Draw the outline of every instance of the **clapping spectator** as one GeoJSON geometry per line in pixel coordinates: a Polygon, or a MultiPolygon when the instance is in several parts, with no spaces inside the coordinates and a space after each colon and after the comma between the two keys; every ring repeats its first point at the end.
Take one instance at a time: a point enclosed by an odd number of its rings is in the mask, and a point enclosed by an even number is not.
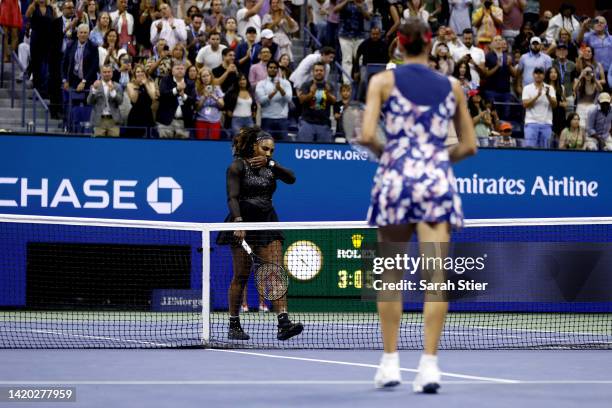
{"type": "Polygon", "coordinates": [[[583,150],[585,147],[585,131],[580,125],[580,116],[576,113],[570,113],[567,118],[566,122],[566,126],[562,131],[559,140],[559,149],[578,150],[583,150]]]}
{"type": "Polygon", "coordinates": [[[83,5],[85,9],[82,18],[83,22],[88,23],[91,33],[97,25],[99,11],[98,10],[98,4],[96,0],[87,0],[86,4],[83,5]]]}
{"type": "Polygon", "coordinates": [[[244,7],[237,11],[236,17],[238,24],[238,32],[241,37],[245,38],[247,33],[247,28],[252,27],[254,28],[258,37],[261,30],[261,18],[259,13],[264,4],[264,0],[245,0],[244,7]]]}
{"type": "Polygon", "coordinates": [[[196,58],[199,52],[206,44],[206,40],[207,36],[203,24],[203,17],[201,13],[197,13],[192,15],[191,22],[187,27],[187,45],[188,57],[191,63],[194,64],[196,63],[196,58]]]}
{"type": "Polygon", "coordinates": [[[557,102],[554,89],[544,83],[545,70],[541,67],[536,67],[533,71],[533,82],[525,86],[523,90],[522,97],[523,105],[526,111],[525,120],[525,139],[524,146],[535,148],[549,148],[551,145],[553,116],[552,111],[557,106],[557,102]]]}
{"type": "Polygon", "coordinates": [[[560,29],[565,29],[571,34],[580,30],[580,23],[574,15],[575,13],[575,6],[568,3],[562,3],[559,10],[559,13],[556,15],[549,21],[545,36],[548,43],[551,43],[558,38],[558,36],[560,29]]]}
{"type": "Polygon", "coordinates": [[[171,50],[178,43],[185,43],[187,38],[186,26],[182,19],[177,19],[173,17],[171,7],[167,4],[164,3],[159,6],[162,18],[157,20],[152,23],[150,31],[150,40],[152,44],[156,44],[159,39],[164,39],[171,50]]]}
{"type": "Polygon", "coordinates": [[[522,85],[524,87],[532,83],[534,79],[534,70],[536,67],[548,70],[552,65],[552,60],[548,55],[541,52],[542,48],[542,40],[538,37],[532,37],[530,41],[530,52],[521,56],[517,68],[522,77],[522,85]]]}
{"type": "Polygon", "coordinates": [[[314,64],[313,71],[313,80],[307,82],[302,85],[298,92],[299,101],[302,106],[302,114],[300,121],[297,140],[301,142],[333,142],[333,137],[331,129],[330,115],[331,107],[336,103],[336,99],[333,88],[325,79],[325,65],[321,62],[314,64]]]}
{"type": "MultiPolygon", "coordinates": [[[[89,28],[87,24],[83,24],[78,27],[77,34],[77,41],[74,41],[70,47],[65,51],[62,67],[62,82],[64,85],[64,90],[67,91],[71,88],[76,90],[77,92],[81,92],[90,87],[97,78],[99,67],[98,50],[94,43],[88,39],[89,35],[89,28]]],[[[110,76],[112,77],[112,66],[110,76]]]]}
{"type": "Polygon", "coordinates": [[[278,54],[288,54],[291,60],[293,60],[292,45],[290,35],[298,31],[299,27],[298,23],[287,13],[284,2],[281,0],[270,0],[270,12],[263,17],[262,24],[264,28],[272,30],[274,34],[274,41],[279,47],[278,54]]]}
{"type": "Polygon", "coordinates": [[[250,27],[246,29],[246,36],[244,40],[236,48],[235,58],[240,71],[247,76],[248,76],[252,64],[252,60],[251,60],[253,48],[256,43],[257,33],[255,27],[250,27]]]}
{"type": "Polygon", "coordinates": [[[147,136],[148,129],[155,126],[153,111],[153,104],[158,98],[158,89],[156,83],[149,78],[143,65],[138,64],[134,67],[132,80],[127,84],[127,93],[132,105],[132,107],[127,118],[127,124],[128,128],[124,134],[128,137],[142,138],[147,136]]]}
{"type": "Polygon", "coordinates": [[[141,54],[148,56],[151,48],[156,44],[152,44],[150,35],[152,23],[161,17],[161,13],[159,10],[159,6],[163,3],[152,0],[142,0],[140,3],[140,11],[135,30],[136,40],[141,48],[141,54]]]}
{"type": "Polygon", "coordinates": [[[225,21],[225,29],[222,34],[221,41],[222,44],[233,50],[235,50],[242,41],[242,38],[238,35],[237,28],[237,20],[233,17],[228,17],[225,21]]]}
{"type": "Polygon", "coordinates": [[[195,133],[197,139],[209,139],[218,140],[221,136],[221,112],[224,106],[223,93],[220,87],[213,84],[213,75],[211,70],[206,66],[200,69],[198,79],[196,83],[196,90],[197,94],[196,101],[196,129],[195,133]]]}
{"type": "Polygon", "coordinates": [[[496,34],[502,29],[503,23],[503,9],[493,5],[493,0],[485,0],[482,6],[475,11],[472,18],[473,25],[477,30],[477,43],[480,45],[488,45],[496,34]]]}
{"type": "Polygon", "coordinates": [[[257,110],[257,104],[255,98],[250,90],[251,88],[247,77],[240,72],[237,86],[232,87],[224,97],[226,113],[231,120],[231,127],[233,136],[237,135],[241,128],[246,127],[250,127],[254,125],[254,120],[257,110]]]}
{"type": "Polygon", "coordinates": [[[216,32],[211,32],[209,35],[208,44],[198,52],[196,59],[196,65],[199,69],[205,66],[211,69],[215,68],[221,64],[223,60],[223,56],[222,53],[225,48],[228,48],[224,45],[220,44],[220,33],[216,32]]]}
{"type": "Polygon", "coordinates": [[[342,76],[345,83],[350,82],[350,78],[345,77],[352,72],[353,60],[360,44],[364,41],[366,34],[366,28],[365,24],[366,20],[370,20],[371,16],[367,4],[364,0],[343,0],[337,4],[334,10],[339,13],[339,40],[342,53],[342,70],[347,74],[342,76]]]}
{"type": "MultiPolygon", "coordinates": [[[[119,125],[121,120],[121,116],[119,108],[123,100],[123,92],[119,84],[112,80],[113,72],[113,68],[109,65],[104,65],[101,69],[101,79],[93,82],[90,92],[87,98],[87,103],[93,106],[90,122],[94,128],[94,136],[105,136],[118,137],[120,133],[119,125]]],[[[88,28],[88,25],[83,25],[88,28]]]]}
{"type": "Polygon", "coordinates": [[[220,86],[222,91],[226,93],[229,89],[238,85],[238,70],[235,61],[235,52],[229,48],[225,48],[222,52],[223,60],[222,64],[213,69],[212,72],[214,79],[214,84],[220,86]]]}
{"type": "Polygon", "coordinates": [[[188,129],[192,128],[194,114],[193,110],[195,101],[195,85],[190,81],[185,79],[185,66],[183,62],[178,61],[174,61],[172,67],[171,75],[165,77],[160,80],[160,91],[159,106],[157,114],[157,122],[159,138],[189,138],[189,133],[188,129]]]}
{"type": "Polygon", "coordinates": [[[576,99],[576,112],[580,115],[581,121],[581,127],[586,127],[586,122],[589,110],[595,103],[599,94],[603,92],[603,88],[599,82],[595,78],[594,70],[592,66],[586,66],[581,72],[574,85],[574,92],[576,99]]]}
{"type": "Polygon", "coordinates": [[[117,31],[119,36],[119,47],[125,49],[129,55],[134,56],[136,55],[136,49],[133,38],[134,28],[134,18],[132,14],[128,12],[128,0],[118,0],[118,6],[116,11],[110,14],[112,25],[117,31]]]}
{"type": "Polygon", "coordinates": [[[485,61],[485,80],[482,87],[486,99],[494,101],[496,103],[503,103],[502,115],[504,119],[508,119],[510,112],[510,108],[509,104],[513,100],[511,92],[511,77],[516,75],[516,71],[512,63],[512,56],[508,53],[503,51],[503,46],[504,40],[501,36],[497,35],[493,38],[490,51],[486,54],[485,61]]]}
{"type": "MultiPolygon", "coordinates": [[[[260,50],[260,62],[257,63],[251,66],[248,77],[251,86],[254,92],[257,86],[260,81],[265,80],[268,76],[269,71],[268,64],[270,61],[274,61],[272,58],[272,54],[269,48],[265,47],[260,50]]],[[[278,75],[278,68],[277,73],[278,75]]]]}
{"type": "Polygon", "coordinates": [[[256,86],[256,98],[261,107],[261,128],[271,134],[277,140],[287,140],[288,122],[289,104],[293,96],[291,86],[288,80],[283,79],[278,76],[278,63],[272,60],[267,63],[267,77],[259,82],[256,86]]]}
{"type": "Polygon", "coordinates": [[[225,21],[227,17],[223,13],[223,8],[221,0],[212,0],[211,7],[211,13],[205,17],[204,21],[205,23],[207,33],[216,32],[220,33],[223,32],[224,28],[225,21]]]}
{"type": "Polygon", "coordinates": [[[424,23],[429,24],[429,12],[425,9],[424,0],[409,0],[406,2],[406,6],[402,14],[402,21],[406,21],[411,17],[416,17],[423,21],[424,23]]]}
{"type": "Polygon", "coordinates": [[[606,19],[602,16],[599,16],[592,20],[588,19],[583,22],[577,35],[576,42],[579,44],[583,42],[592,48],[593,54],[603,66],[604,71],[609,71],[612,66],[612,35],[608,32],[606,19]],[[593,24],[592,30],[587,33],[587,29],[592,22],[593,24]]]}
{"type": "Polygon", "coordinates": [[[119,56],[118,38],[118,34],[116,30],[110,29],[106,34],[104,38],[102,46],[98,46],[98,50],[100,67],[107,65],[111,65],[113,68],[113,70],[118,70],[119,66],[118,60],[119,56]]]}
{"type": "Polygon", "coordinates": [[[98,46],[102,46],[104,42],[106,35],[111,28],[111,21],[110,14],[106,11],[100,13],[98,17],[98,22],[96,27],[91,31],[90,35],[90,39],[98,46]]]}
{"type": "Polygon", "coordinates": [[[593,105],[587,112],[587,118],[586,133],[587,137],[586,142],[586,150],[597,150],[612,151],[612,136],[609,134],[612,127],[611,97],[609,93],[603,92],[598,96],[598,104],[593,105]]]}

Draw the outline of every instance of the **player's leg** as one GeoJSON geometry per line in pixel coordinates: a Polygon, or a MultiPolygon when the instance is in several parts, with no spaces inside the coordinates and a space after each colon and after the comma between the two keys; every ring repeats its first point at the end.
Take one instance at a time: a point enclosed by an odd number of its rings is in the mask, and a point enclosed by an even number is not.
{"type": "Polygon", "coordinates": [[[243,292],[245,289],[249,276],[251,265],[251,260],[242,248],[232,247],[233,275],[228,292],[229,308],[229,325],[228,338],[236,340],[247,340],[251,337],[243,331],[239,318],[240,306],[243,292]]]}
{"type": "MultiPolygon", "coordinates": [[[[380,291],[378,295],[377,307],[379,315],[384,349],[384,353],[375,377],[375,386],[379,388],[397,386],[401,381],[397,348],[400,324],[403,311],[402,294],[398,291],[380,291]]],[[[383,246],[387,243],[405,243],[409,241],[414,230],[414,225],[406,225],[381,226],[378,231],[378,242],[382,245],[378,255],[394,257],[395,248],[383,246]]],[[[402,271],[385,271],[382,276],[383,282],[399,281],[402,277],[402,271]]]]}
{"type": "MultiPolygon", "coordinates": [[[[293,323],[289,318],[287,307],[287,299],[285,294],[282,298],[272,302],[274,311],[277,313],[278,327],[277,336],[278,340],[286,340],[300,334],[303,330],[303,325],[300,323],[293,323]]],[[[282,265],[282,246],[280,241],[276,240],[269,244],[258,249],[258,255],[265,261],[279,265],[282,265]]]]}
{"type": "MultiPolygon", "coordinates": [[[[437,362],[437,354],[439,342],[448,308],[445,293],[439,292],[435,293],[426,293],[423,311],[424,325],[424,351],[419,363],[418,372],[413,384],[413,390],[417,392],[435,393],[439,387],[441,374],[437,362]]],[[[444,258],[447,254],[450,237],[450,227],[448,223],[421,223],[416,226],[420,244],[420,252],[424,253],[427,258],[444,258]]],[[[433,268],[422,272],[429,281],[437,283],[445,280],[444,271],[433,268]]]]}

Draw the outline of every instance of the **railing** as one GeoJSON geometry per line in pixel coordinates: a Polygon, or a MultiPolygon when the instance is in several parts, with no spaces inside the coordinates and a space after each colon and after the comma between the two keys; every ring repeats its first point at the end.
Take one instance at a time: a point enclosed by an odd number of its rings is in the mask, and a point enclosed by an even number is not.
{"type": "MultiPolygon", "coordinates": [[[[321,42],[315,37],[305,25],[303,29],[305,34],[306,34],[303,39],[304,43],[303,48],[304,46],[303,55],[306,56],[307,54],[307,37],[313,40],[319,50],[322,46],[321,42]]],[[[353,85],[353,81],[350,74],[343,69],[341,64],[334,60],[335,67],[347,78],[348,78],[349,84],[353,85]]]]}
{"type": "MultiPolygon", "coordinates": [[[[11,82],[11,108],[14,108],[15,102],[15,90],[17,77],[15,67],[16,63],[24,74],[26,72],[26,68],[22,66],[22,65],[14,51],[11,54],[11,71],[12,75],[11,82]]],[[[26,126],[25,114],[26,106],[26,83],[25,78],[22,82],[21,97],[22,104],[21,111],[21,126],[22,128],[26,126]]]]}
{"type": "MultiPolygon", "coordinates": [[[[45,127],[44,125],[45,132],[48,132],[49,124],[49,107],[44,101],[37,89],[33,89],[32,98],[33,107],[32,105],[33,119],[33,124],[32,131],[36,133],[37,123],[37,104],[39,101],[45,112],[45,127]]],[[[25,105],[25,99],[24,102],[25,105]]],[[[25,84],[25,79],[24,82],[25,84]]]]}
{"type": "Polygon", "coordinates": [[[0,54],[2,57],[0,60],[0,87],[1,89],[4,85],[4,38],[5,34],[3,29],[0,25],[0,54]]]}

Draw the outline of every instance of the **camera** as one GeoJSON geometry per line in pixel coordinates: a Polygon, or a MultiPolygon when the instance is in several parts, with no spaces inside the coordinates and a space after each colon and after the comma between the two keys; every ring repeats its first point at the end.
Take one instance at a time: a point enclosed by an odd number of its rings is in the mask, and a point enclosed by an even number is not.
{"type": "Polygon", "coordinates": [[[212,93],[213,89],[214,88],[210,85],[207,85],[205,88],[206,92],[208,93],[212,93]]]}

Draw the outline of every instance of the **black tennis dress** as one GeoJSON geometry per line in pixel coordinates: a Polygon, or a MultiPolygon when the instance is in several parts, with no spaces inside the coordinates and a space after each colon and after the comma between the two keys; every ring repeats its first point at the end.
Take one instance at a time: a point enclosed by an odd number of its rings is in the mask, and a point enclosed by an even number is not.
{"type": "MultiPolygon", "coordinates": [[[[272,202],[272,197],[276,189],[276,179],[280,180],[288,184],[293,184],[296,179],[292,171],[277,164],[259,168],[253,168],[241,157],[232,162],[227,171],[227,193],[229,214],[223,222],[231,222],[238,217],[242,218],[243,222],[278,222],[278,217],[272,202]]],[[[248,244],[254,247],[266,246],[272,242],[278,240],[283,241],[284,237],[281,231],[272,230],[270,231],[247,231],[245,239],[248,244]]],[[[241,245],[235,239],[232,231],[221,231],[217,238],[217,244],[234,246],[241,245]]]]}

